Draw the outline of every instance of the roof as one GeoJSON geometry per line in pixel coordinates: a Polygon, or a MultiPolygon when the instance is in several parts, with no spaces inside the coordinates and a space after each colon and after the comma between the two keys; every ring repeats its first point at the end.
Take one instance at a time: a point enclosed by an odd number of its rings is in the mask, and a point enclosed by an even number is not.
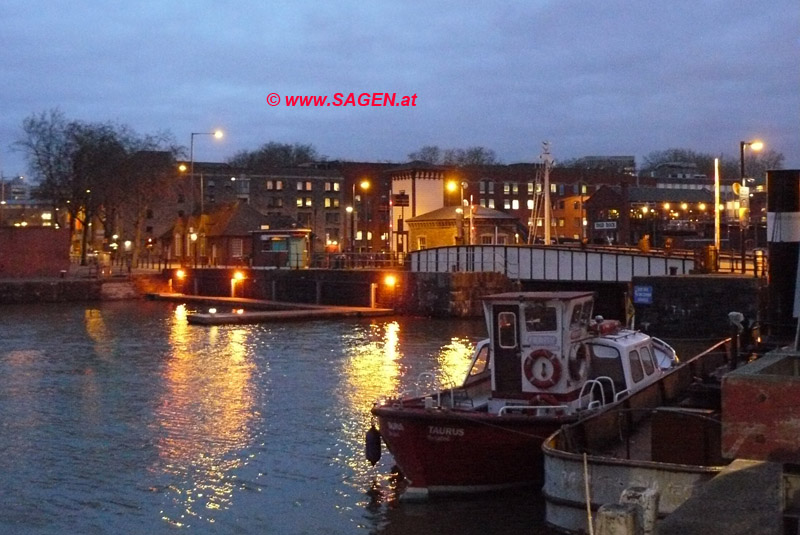
{"type": "Polygon", "coordinates": [[[206,236],[248,236],[251,231],[260,229],[262,224],[266,222],[266,216],[254,208],[250,204],[243,202],[228,203],[220,204],[208,215],[208,225],[206,231],[206,236]]]}
{"type": "Polygon", "coordinates": [[[587,297],[594,296],[594,292],[588,291],[564,291],[562,292],[510,292],[488,295],[481,298],[485,301],[504,301],[513,300],[517,301],[540,300],[551,300],[555,299],[562,300],[569,300],[587,297]]]}
{"type": "MultiPolygon", "coordinates": [[[[455,220],[460,217],[456,211],[460,207],[456,206],[448,206],[405,220],[409,222],[440,221],[447,220],[455,220]]],[[[491,220],[502,220],[517,219],[516,217],[507,213],[484,207],[473,205],[471,217],[476,219],[491,220]]],[[[468,213],[464,216],[470,217],[468,213]]]]}

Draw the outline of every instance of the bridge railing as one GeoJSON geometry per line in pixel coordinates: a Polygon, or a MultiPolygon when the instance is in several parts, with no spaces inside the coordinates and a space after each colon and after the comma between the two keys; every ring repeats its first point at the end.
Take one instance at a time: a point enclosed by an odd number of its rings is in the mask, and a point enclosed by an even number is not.
{"type": "Polygon", "coordinates": [[[514,280],[626,282],[637,276],[672,275],[687,274],[695,270],[695,255],[691,252],[680,252],[667,254],[645,253],[633,248],[548,246],[540,245],[474,245],[442,247],[411,252],[410,269],[416,272],[452,272],[456,271],[477,272],[499,272],[514,280]]]}

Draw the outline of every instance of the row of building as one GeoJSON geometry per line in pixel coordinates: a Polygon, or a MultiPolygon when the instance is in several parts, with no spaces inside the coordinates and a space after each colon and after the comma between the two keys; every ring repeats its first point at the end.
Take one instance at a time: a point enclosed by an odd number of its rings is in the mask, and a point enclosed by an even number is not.
{"type": "MultiPolygon", "coordinates": [[[[97,250],[121,251],[135,249],[153,257],[215,265],[246,264],[262,252],[273,258],[310,257],[317,253],[404,253],[417,249],[456,244],[515,244],[540,242],[544,237],[544,188],[547,180],[552,209],[550,235],[553,241],[634,244],[647,234],[655,247],[669,242],[677,246],[707,241],[713,234],[714,210],[713,181],[697,173],[692,164],[666,164],[651,177],[634,176],[633,156],[597,159],[605,164],[614,160],[618,165],[600,166],[585,158],[583,166],[546,168],[541,164],[527,163],[468,167],[438,166],[417,160],[404,164],[330,161],[257,173],[219,163],[192,162],[192,174],[175,170],[171,186],[149,210],[138,236],[121,217],[118,229],[109,237],[96,225],[89,240],[97,250]]],[[[0,225],[56,225],[59,218],[48,205],[17,197],[0,199],[0,225]]],[[[730,191],[735,180],[727,180],[722,185],[724,238],[757,240],[757,233],[742,234],[738,217],[739,202],[730,191]]],[[[759,215],[758,201],[751,208],[759,215]]],[[[14,179],[19,191],[22,179],[14,179]]]]}

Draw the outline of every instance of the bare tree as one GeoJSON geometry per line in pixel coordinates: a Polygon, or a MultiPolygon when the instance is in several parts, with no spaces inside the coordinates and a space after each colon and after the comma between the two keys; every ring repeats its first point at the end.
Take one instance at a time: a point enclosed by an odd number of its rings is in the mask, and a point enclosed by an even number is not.
{"type": "Polygon", "coordinates": [[[408,154],[409,160],[418,160],[437,165],[448,165],[461,167],[487,165],[492,165],[500,163],[494,151],[485,147],[475,146],[464,149],[455,148],[442,150],[437,146],[424,146],[417,151],[408,154]]]}
{"type": "Polygon", "coordinates": [[[274,142],[268,142],[255,151],[244,150],[237,153],[227,161],[230,165],[254,170],[260,170],[278,167],[291,167],[327,159],[319,154],[312,144],[286,144],[274,142]]]}

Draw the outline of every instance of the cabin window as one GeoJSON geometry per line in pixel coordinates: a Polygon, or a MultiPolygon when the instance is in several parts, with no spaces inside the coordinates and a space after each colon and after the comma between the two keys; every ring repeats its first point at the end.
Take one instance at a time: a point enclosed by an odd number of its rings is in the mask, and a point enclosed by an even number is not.
{"type": "Polygon", "coordinates": [[[649,347],[646,346],[641,348],[641,357],[643,366],[646,374],[651,376],[655,370],[655,368],[651,351],[649,347]]]}
{"type": "Polygon", "coordinates": [[[575,330],[588,327],[589,321],[589,317],[591,313],[591,305],[590,301],[585,303],[577,303],[573,309],[570,325],[570,330],[575,330]]]}
{"type": "Polygon", "coordinates": [[[475,376],[483,373],[486,369],[488,363],[489,357],[489,345],[485,344],[480,350],[469,373],[470,376],[475,376]]]}
{"type": "Polygon", "coordinates": [[[543,303],[533,303],[525,307],[525,320],[527,332],[551,332],[558,330],[557,309],[553,306],[549,306],[543,303]]]}
{"type": "Polygon", "coordinates": [[[501,348],[515,348],[517,339],[516,332],[516,315],[512,312],[501,312],[498,316],[498,325],[499,335],[498,340],[501,348]]]}
{"type": "Polygon", "coordinates": [[[629,352],[629,360],[631,376],[634,382],[639,382],[644,378],[644,374],[642,366],[640,354],[637,350],[633,350],[629,352]]]}
{"type": "Polygon", "coordinates": [[[627,388],[619,352],[615,348],[594,344],[587,344],[591,350],[591,378],[594,379],[600,377],[609,377],[614,384],[615,392],[623,391],[627,388]]]}

